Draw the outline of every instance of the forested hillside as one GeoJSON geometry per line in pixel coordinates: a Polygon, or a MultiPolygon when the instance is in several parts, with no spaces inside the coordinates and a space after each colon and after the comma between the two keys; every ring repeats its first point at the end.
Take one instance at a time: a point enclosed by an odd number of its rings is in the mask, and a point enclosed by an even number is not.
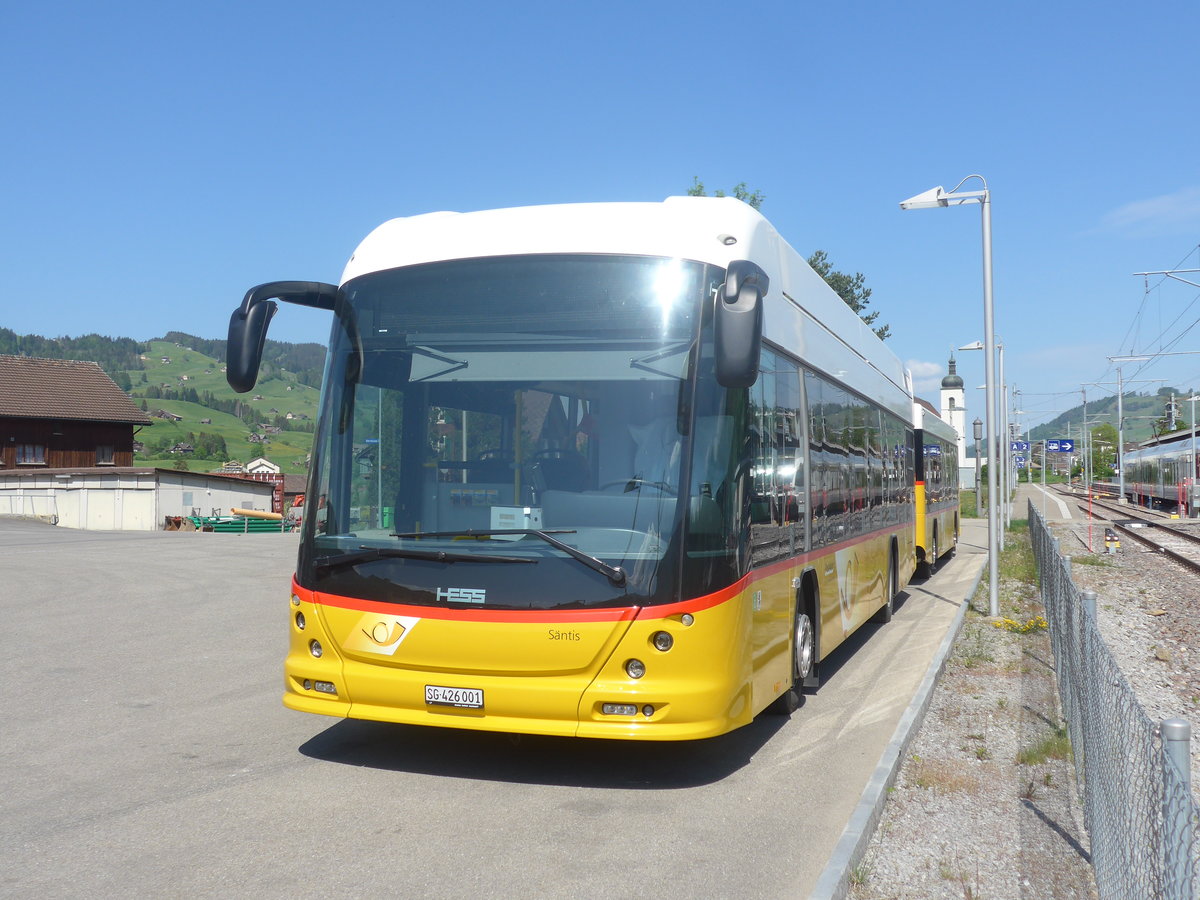
{"type": "MultiPolygon", "coordinates": [[[[293,373],[300,383],[319,388],[325,357],[325,346],[314,343],[297,344],[267,340],[264,349],[260,372],[262,377],[269,377],[274,371],[283,370],[293,373]]],[[[226,340],[206,340],[182,332],[170,331],[161,340],[191,348],[223,363],[226,357],[226,340]]]]}
{"type": "MultiPolygon", "coordinates": [[[[1153,394],[1129,392],[1123,395],[1120,413],[1123,418],[1122,429],[1126,443],[1143,441],[1152,437],[1189,428],[1192,422],[1192,404],[1186,400],[1195,394],[1191,390],[1165,386],[1153,394]],[[1169,414],[1169,406],[1174,403],[1174,415],[1169,414]]],[[[1061,414],[1052,421],[1034,428],[1030,432],[1030,440],[1066,438],[1079,435],[1084,417],[1084,408],[1081,404],[1061,414]]],[[[1088,401],[1087,420],[1094,427],[1102,423],[1117,427],[1118,411],[1118,398],[1114,395],[1088,401]]]]}
{"type": "MultiPolygon", "coordinates": [[[[77,337],[46,338],[39,335],[20,335],[7,328],[0,328],[0,354],[55,359],[76,359],[96,362],[115,380],[116,372],[142,369],[140,357],[145,345],[129,338],[115,338],[94,334],[77,337]]],[[[127,391],[129,386],[117,381],[127,391]]]]}

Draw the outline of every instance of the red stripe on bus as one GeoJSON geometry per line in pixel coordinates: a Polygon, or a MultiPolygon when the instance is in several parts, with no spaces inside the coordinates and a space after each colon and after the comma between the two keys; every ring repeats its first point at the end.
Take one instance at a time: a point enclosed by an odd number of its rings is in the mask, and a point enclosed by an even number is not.
{"type": "Polygon", "coordinates": [[[633,606],[584,609],[513,610],[509,609],[454,609],[377,601],[311,591],[300,586],[293,577],[292,592],[304,602],[358,611],[436,619],[475,622],[553,623],[558,622],[617,622],[635,618],[663,618],[706,610],[729,601],[757,582],[786,571],[806,566],[809,562],[893,532],[887,528],[809,552],[800,554],[757,569],[727,587],[713,593],[673,603],[644,607],[633,606]]]}

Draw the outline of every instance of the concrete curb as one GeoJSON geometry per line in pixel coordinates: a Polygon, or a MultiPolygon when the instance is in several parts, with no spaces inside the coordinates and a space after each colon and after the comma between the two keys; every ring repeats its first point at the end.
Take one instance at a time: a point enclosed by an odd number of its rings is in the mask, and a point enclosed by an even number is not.
{"type": "Polygon", "coordinates": [[[983,557],[980,569],[910,704],[903,714],[836,847],[810,896],[810,900],[844,900],[848,894],[851,869],[861,861],[882,815],[888,791],[894,782],[908,746],[919,730],[932,699],[934,690],[963,625],[966,612],[986,569],[986,557],[983,557]]]}

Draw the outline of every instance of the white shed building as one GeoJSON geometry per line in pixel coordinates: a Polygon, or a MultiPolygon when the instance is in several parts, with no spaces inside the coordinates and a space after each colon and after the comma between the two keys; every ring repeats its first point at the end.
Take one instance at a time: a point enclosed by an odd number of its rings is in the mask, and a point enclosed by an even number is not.
{"type": "Polygon", "coordinates": [[[99,467],[24,471],[0,471],[0,516],[34,517],[65,527],[92,530],[161,530],[168,517],[229,515],[232,508],[271,511],[273,484],[224,475],[145,467],[99,467]]]}

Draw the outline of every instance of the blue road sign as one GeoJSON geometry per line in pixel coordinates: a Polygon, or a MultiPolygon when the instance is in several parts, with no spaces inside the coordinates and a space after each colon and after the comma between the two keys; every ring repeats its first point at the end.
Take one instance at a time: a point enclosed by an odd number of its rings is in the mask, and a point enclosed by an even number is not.
{"type": "Polygon", "coordinates": [[[1059,439],[1057,440],[1047,440],[1046,445],[1047,452],[1056,452],[1071,453],[1074,449],[1074,444],[1073,440],[1059,439]]]}
{"type": "Polygon", "coordinates": [[[1029,443],[1025,441],[1011,441],[1010,448],[1012,451],[1025,452],[1029,451],[1030,447],[1029,443]]]}

